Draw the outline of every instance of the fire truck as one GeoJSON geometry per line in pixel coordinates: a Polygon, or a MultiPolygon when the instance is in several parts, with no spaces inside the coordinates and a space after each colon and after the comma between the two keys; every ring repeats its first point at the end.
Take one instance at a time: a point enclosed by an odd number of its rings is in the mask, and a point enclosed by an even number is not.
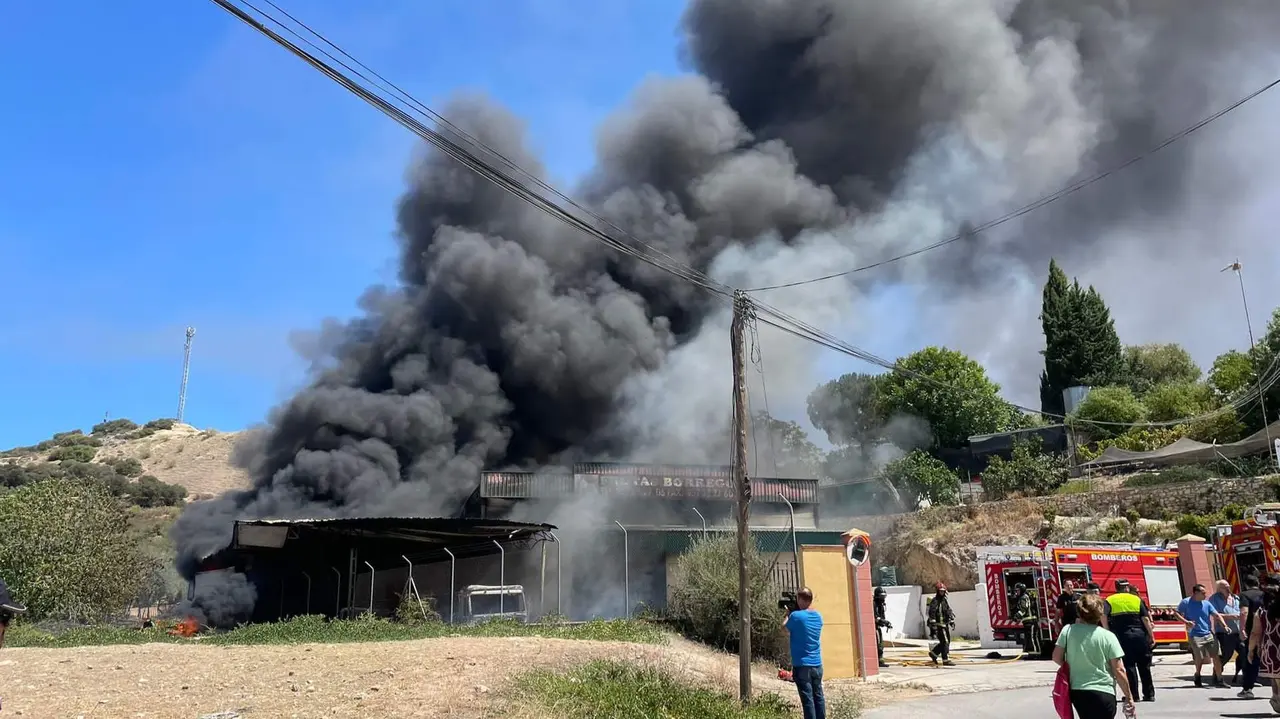
{"type": "Polygon", "coordinates": [[[1280,515],[1280,503],[1260,505],[1248,511],[1244,519],[1225,525],[1212,527],[1210,533],[1215,552],[1217,575],[1229,582],[1235,593],[1242,591],[1241,578],[1251,573],[1260,578],[1268,574],[1280,573],[1280,515]]]}
{"type": "Polygon", "coordinates": [[[1188,641],[1185,626],[1174,613],[1183,596],[1177,552],[1117,543],[1073,543],[1054,547],[1043,543],[1034,547],[991,547],[978,551],[979,576],[985,580],[989,618],[995,640],[1021,642],[1025,627],[1013,617],[1013,598],[1016,585],[1023,584],[1032,594],[1037,620],[1033,626],[1044,654],[1050,654],[1063,624],[1057,608],[1057,599],[1065,587],[1081,595],[1089,582],[1098,583],[1105,597],[1113,592],[1116,579],[1127,579],[1149,606],[1157,644],[1183,644],[1188,641]]]}

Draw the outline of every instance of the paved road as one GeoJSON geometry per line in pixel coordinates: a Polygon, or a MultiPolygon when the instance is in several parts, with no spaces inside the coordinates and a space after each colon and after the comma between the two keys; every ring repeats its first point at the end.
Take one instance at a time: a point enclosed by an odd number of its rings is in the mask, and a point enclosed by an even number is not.
{"type": "MultiPolygon", "coordinates": [[[[966,719],[1047,719],[1055,717],[1049,686],[1033,688],[936,697],[886,706],[866,713],[865,719],[955,719],[959,717],[966,719]]],[[[1256,692],[1260,698],[1251,701],[1235,699],[1236,689],[1218,690],[1194,688],[1189,681],[1171,679],[1157,682],[1157,702],[1138,704],[1138,718],[1143,719],[1214,719],[1221,717],[1228,719],[1269,719],[1276,716],[1269,708],[1267,688],[1256,692]]]]}

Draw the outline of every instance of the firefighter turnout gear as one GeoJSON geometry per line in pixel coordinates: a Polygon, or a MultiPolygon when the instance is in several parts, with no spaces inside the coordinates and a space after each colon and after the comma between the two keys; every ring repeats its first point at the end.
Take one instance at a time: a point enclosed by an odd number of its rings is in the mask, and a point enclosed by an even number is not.
{"type": "Polygon", "coordinates": [[[892,628],[892,624],[886,619],[886,593],[882,587],[876,587],[873,594],[873,606],[876,628],[876,639],[879,667],[888,667],[884,659],[883,631],[892,628]]]}
{"type": "Polygon", "coordinates": [[[1014,587],[1013,602],[1014,608],[1013,617],[1016,621],[1020,622],[1023,628],[1023,650],[1027,658],[1034,658],[1040,654],[1039,639],[1037,629],[1038,617],[1032,596],[1025,585],[1019,584],[1014,587]]]}
{"type": "Polygon", "coordinates": [[[938,583],[936,595],[930,599],[926,610],[928,627],[932,636],[937,642],[931,649],[929,653],[930,659],[936,664],[940,659],[945,666],[954,666],[954,662],[950,658],[951,631],[955,628],[955,615],[948,603],[946,586],[938,583]]]}

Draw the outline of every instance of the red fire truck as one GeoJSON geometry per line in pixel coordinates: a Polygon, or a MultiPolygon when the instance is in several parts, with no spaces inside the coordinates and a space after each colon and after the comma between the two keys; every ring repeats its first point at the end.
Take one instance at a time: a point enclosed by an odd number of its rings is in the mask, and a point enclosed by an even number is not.
{"type": "Polygon", "coordinates": [[[1227,580],[1235,593],[1242,591],[1241,578],[1249,574],[1254,574],[1260,578],[1268,574],[1280,573],[1280,526],[1276,526],[1280,518],[1280,504],[1265,504],[1246,512],[1246,517],[1229,525],[1218,526],[1211,529],[1211,539],[1215,549],[1218,576],[1227,580]]]}
{"type": "Polygon", "coordinates": [[[978,554],[979,576],[985,579],[989,617],[995,640],[1022,642],[1023,624],[1013,618],[1013,596],[1016,585],[1022,584],[1032,591],[1038,620],[1034,626],[1045,654],[1049,654],[1063,625],[1055,602],[1065,587],[1082,594],[1089,582],[1098,583],[1105,597],[1113,592],[1116,579],[1127,579],[1151,609],[1156,641],[1160,644],[1181,644],[1187,642],[1185,626],[1173,612],[1183,596],[1176,552],[1116,543],[1074,543],[1058,546],[984,548],[978,554]]]}

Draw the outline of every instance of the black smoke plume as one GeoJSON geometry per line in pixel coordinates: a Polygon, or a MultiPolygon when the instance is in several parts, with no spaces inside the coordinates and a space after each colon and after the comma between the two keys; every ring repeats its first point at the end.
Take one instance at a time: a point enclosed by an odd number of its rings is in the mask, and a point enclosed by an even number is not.
{"type": "MultiPolygon", "coordinates": [[[[772,284],[874,261],[946,237],[1141,151],[1258,83],[1260,69],[1274,69],[1280,3],[1240,0],[1228,8],[1198,0],[790,0],[694,0],[686,12],[684,53],[695,74],[645,82],[599,130],[596,165],[577,193],[614,222],[686,263],[739,287],[772,284]]],[[[199,558],[227,543],[234,517],[455,513],[484,466],[532,466],[578,458],[724,462],[728,378],[722,309],[698,288],[596,244],[432,151],[417,159],[399,208],[400,283],[367,291],[359,320],[325,325],[314,342],[314,379],[238,449],[236,458],[253,476],[252,489],[189,506],[173,530],[182,572],[191,577],[199,558]]],[[[1175,222],[1195,192],[1257,194],[1259,181],[1177,146],[1106,181],[1105,190],[1083,192],[1023,220],[861,279],[834,281],[770,294],[768,300],[823,325],[852,322],[860,298],[888,284],[908,283],[943,313],[954,303],[1007,300],[1009,287],[1040,274],[1050,255],[1087,269],[1124,245],[1165,255],[1203,251],[1214,236],[1129,232],[1141,221],[1175,222]]],[[[517,118],[484,99],[465,96],[446,108],[451,120],[532,172],[542,172],[517,118]]],[[[770,356],[780,404],[800,402],[814,382],[811,350],[793,347],[770,356]]],[[[944,314],[969,349],[997,341],[990,321],[944,314]]],[[[1014,356],[1035,358],[1036,332],[1023,329],[1014,356]]]]}

